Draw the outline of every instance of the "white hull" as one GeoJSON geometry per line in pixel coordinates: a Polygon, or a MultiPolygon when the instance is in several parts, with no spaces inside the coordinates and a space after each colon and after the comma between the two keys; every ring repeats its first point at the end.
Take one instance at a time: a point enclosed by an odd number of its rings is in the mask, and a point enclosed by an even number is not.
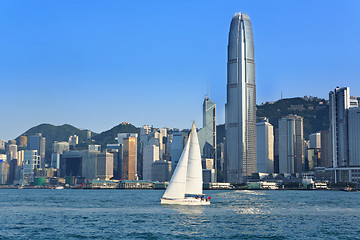
{"type": "Polygon", "coordinates": [[[207,201],[199,199],[194,198],[176,199],[169,199],[161,198],[161,204],[178,205],[210,205],[210,201],[207,201]]]}

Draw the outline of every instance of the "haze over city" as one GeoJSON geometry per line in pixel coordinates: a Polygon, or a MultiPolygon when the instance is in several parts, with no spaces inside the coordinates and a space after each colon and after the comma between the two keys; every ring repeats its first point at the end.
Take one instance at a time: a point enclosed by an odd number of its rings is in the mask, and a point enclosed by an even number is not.
{"type": "Polygon", "coordinates": [[[163,1],[150,2],[94,1],[61,2],[57,1],[0,1],[0,25],[2,30],[0,64],[0,76],[3,104],[0,119],[0,137],[7,140],[15,138],[33,126],[43,123],[58,125],[68,123],[80,128],[100,132],[126,121],[138,126],[149,124],[159,127],[189,128],[193,119],[201,125],[202,113],[201,108],[205,90],[217,105],[217,123],[224,123],[224,107],[226,100],[226,66],[229,25],[233,14],[240,11],[246,12],[252,20],[255,47],[257,103],[278,100],[282,94],[283,98],[311,95],[328,99],[328,93],[337,86],[351,86],[351,95],[360,96],[359,69],[360,40],[359,11],[360,3],[356,1],[315,1],[292,2],[284,1],[267,2],[263,1],[229,1],[225,2],[207,1],[170,3],[163,1]]]}

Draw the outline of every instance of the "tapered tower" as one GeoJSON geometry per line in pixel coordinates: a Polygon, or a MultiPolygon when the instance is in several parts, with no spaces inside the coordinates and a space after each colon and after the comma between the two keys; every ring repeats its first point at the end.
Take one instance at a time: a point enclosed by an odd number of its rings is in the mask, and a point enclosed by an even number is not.
{"type": "Polygon", "coordinates": [[[226,156],[226,177],[228,182],[236,182],[240,183],[245,181],[246,177],[250,176],[257,171],[256,148],[256,97],[255,74],[254,49],[253,36],[251,23],[248,15],[244,13],[236,13],[232,19],[230,27],[228,47],[227,80],[227,102],[225,106],[226,156]]]}

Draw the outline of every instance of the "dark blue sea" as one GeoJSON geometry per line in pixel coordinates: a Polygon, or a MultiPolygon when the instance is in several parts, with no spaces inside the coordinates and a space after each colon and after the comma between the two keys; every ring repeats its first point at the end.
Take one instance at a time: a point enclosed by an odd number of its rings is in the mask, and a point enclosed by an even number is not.
{"type": "Polygon", "coordinates": [[[25,189],[0,189],[0,239],[360,239],[360,192],[318,191],[206,191],[212,198],[212,206],[160,206],[160,199],[164,191],[156,190],[69,190],[25,189]]]}

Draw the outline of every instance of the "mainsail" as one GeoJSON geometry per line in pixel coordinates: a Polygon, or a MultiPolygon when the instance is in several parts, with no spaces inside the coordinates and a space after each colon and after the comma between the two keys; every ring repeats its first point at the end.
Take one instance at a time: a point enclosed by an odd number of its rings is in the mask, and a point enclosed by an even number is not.
{"type": "Polygon", "coordinates": [[[169,184],[163,196],[163,198],[176,199],[184,199],[185,195],[186,183],[186,178],[188,166],[188,162],[189,150],[190,146],[191,134],[190,134],[185,147],[180,158],[176,168],[173,174],[169,184]]]}
{"type": "Polygon", "coordinates": [[[195,123],[193,123],[190,135],[190,142],[189,157],[187,170],[186,181],[186,187],[185,194],[200,195],[202,194],[203,185],[202,176],[202,168],[201,159],[200,148],[197,134],[196,130],[195,123]]]}
{"type": "Polygon", "coordinates": [[[201,195],[202,193],[203,182],[202,181],[202,170],[200,148],[197,134],[195,124],[194,122],[185,147],[180,158],[172,177],[168,186],[163,196],[164,199],[185,199],[185,194],[194,195],[201,195]]]}

